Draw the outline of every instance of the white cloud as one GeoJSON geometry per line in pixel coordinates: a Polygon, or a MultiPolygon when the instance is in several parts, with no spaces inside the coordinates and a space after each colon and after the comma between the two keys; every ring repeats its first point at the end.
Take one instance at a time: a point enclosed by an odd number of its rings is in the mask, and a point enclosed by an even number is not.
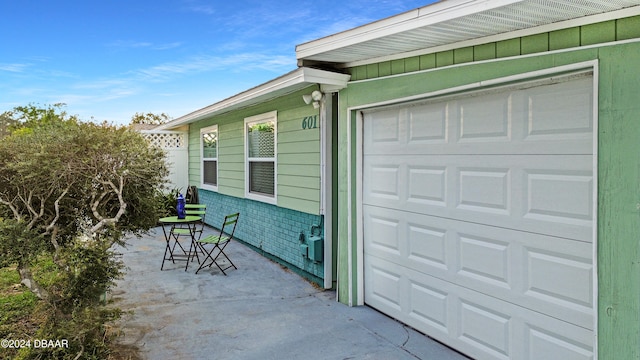
{"type": "Polygon", "coordinates": [[[205,55],[190,58],[180,62],[170,62],[134,71],[135,76],[148,81],[165,81],[177,75],[187,75],[205,72],[222,69],[227,69],[231,72],[244,71],[248,71],[254,69],[261,69],[279,73],[284,70],[288,71],[297,65],[293,56],[272,55],[257,53],[240,53],[226,56],[219,56],[205,55]]]}
{"type": "Polygon", "coordinates": [[[162,50],[167,50],[171,49],[176,48],[182,45],[182,42],[156,43],[144,41],[122,40],[118,40],[107,44],[107,46],[117,48],[123,48],[138,49],[145,48],[143,49],[162,50]]]}
{"type": "Polygon", "coordinates": [[[16,63],[10,64],[6,64],[0,63],[0,71],[4,71],[16,73],[20,73],[24,71],[25,69],[31,65],[32,64],[16,63]]]}
{"type": "Polygon", "coordinates": [[[215,11],[213,7],[208,5],[193,5],[188,7],[188,10],[194,12],[209,15],[211,15],[215,13],[215,11]]]}

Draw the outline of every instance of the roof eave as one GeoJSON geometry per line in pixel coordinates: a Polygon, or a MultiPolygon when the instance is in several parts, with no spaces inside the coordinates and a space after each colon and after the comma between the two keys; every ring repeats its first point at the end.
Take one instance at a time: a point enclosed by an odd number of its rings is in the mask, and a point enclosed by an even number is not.
{"type": "MultiPolygon", "coordinates": [[[[332,65],[337,69],[341,69],[383,62],[424,55],[456,49],[474,46],[494,42],[544,33],[606,21],[616,19],[636,16],[640,15],[640,5],[611,12],[587,16],[539,26],[525,29],[511,31],[504,33],[498,33],[484,37],[471,39],[413,51],[391,54],[384,56],[355,61],[336,64],[332,65]]],[[[316,62],[321,63],[321,61],[316,62]]]]}
{"type": "Polygon", "coordinates": [[[620,0],[614,3],[607,0],[588,0],[590,6],[584,5],[578,0],[567,0],[548,2],[541,0],[446,0],[369,24],[302,44],[296,46],[296,56],[300,65],[331,63],[332,68],[345,68],[425,54],[521,36],[531,35],[551,30],[555,30],[637,15],[640,4],[640,0],[620,0]]]}
{"type": "Polygon", "coordinates": [[[345,87],[350,78],[350,75],[305,67],[301,67],[284,75],[250,89],[175,119],[156,128],[156,130],[168,130],[208,118],[213,116],[271,100],[314,84],[320,85],[323,90],[327,92],[337,91],[345,87]]]}
{"type": "Polygon", "coordinates": [[[392,35],[426,26],[436,24],[454,18],[462,17],[470,14],[524,1],[525,0],[448,0],[435,3],[391,17],[322,38],[304,43],[296,46],[296,59],[305,59],[336,48],[345,47],[381,37],[392,35]]]}

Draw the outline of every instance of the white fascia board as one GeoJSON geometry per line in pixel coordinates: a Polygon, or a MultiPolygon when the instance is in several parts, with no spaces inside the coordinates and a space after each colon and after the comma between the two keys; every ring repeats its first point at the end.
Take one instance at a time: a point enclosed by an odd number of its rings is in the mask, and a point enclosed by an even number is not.
{"type": "Polygon", "coordinates": [[[446,21],[524,1],[525,0],[449,0],[439,2],[365,25],[339,33],[305,43],[296,46],[296,59],[303,59],[321,53],[379,38],[435,24],[446,21]]]}
{"type": "Polygon", "coordinates": [[[340,89],[346,87],[347,83],[350,79],[350,75],[310,68],[305,67],[301,67],[282,76],[218,102],[195,111],[180,117],[156,128],[158,130],[163,130],[174,129],[180,126],[198,121],[214,115],[223,113],[270,100],[275,98],[304,88],[314,84],[327,85],[333,88],[340,89]]]}

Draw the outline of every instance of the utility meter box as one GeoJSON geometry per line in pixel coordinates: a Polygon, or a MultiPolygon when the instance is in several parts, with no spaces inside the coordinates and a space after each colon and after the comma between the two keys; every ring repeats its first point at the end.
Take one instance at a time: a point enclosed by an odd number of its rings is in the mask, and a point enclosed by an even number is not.
{"type": "Polygon", "coordinates": [[[314,235],[309,237],[307,241],[308,245],[308,256],[309,260],[316,262],[322,262],[323,258],[323,237],[314,235]]]}

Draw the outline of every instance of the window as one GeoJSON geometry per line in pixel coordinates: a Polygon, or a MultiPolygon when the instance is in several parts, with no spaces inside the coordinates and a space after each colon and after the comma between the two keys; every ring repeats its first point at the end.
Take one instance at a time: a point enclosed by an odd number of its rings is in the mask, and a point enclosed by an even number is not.
{"type": "Polygon", "coordinates": [[[277,112],[272,112],[255,116],[245,119],[245,140],[246,165],[245,169],[246,179],[245,189],[247,198],[273,203],[276,203],[276,138],[277,132],[276,128],[277,112]]]}
{"type": "Polygon", "coordinates": [[[217,124],[200,130],[201,137],[201,157],[202,161],[201,172],[201,187],[205,189],[217,190],[218,184],[218,129],[217,124]]]}

